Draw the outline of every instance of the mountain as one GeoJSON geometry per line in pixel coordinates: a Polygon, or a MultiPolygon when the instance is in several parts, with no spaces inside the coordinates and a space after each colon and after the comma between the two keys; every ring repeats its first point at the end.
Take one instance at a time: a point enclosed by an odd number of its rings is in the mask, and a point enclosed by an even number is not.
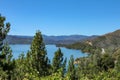
{"type": "Polygon", "coordinates": [[[9,35],[6,37],[6,41],[10,44],[30,44],[32,41],[33,37],[31,36],[23,36],[13,35],[9,35]]]}
{"type": "Polygon", "coordinates": [[[97,36],[88,36],[80,35],[76,35],[64,36],[66,35],[60,36],[44,36],[46,35],[43,36],[45,43],[52,44],[73,44],[73,43],[82,41],[86,39],[95,38],[97,36]]]}
{"type": "Polygon", "coordinates": [[[98,47],[105,48],[112,50],[119,48],[120,48],[120,29],[113,32],[109,33],[108,33],[104,35],[98,37],[92,40],[91,41],[93,45],[98,47]]]}
{"type": "Polygon", "coordinates": [[[120,50],[120,30],[116,30],[116,31],[105,34],[100,36],[96,36],[93,38],[88,38],[84,39],[80,42],[74,42],[76,43],[65,45],[67,44],[60,44],[56,46],[61,46],[72,49],[79,49],[84,52],[93,53],[96,51],[101,51],[102,49],[102,52],[114,53],[115,51],[120,50]]]}
{"type": "MultiPolygon", "coordinates": [[[[89,36],[79,35],[75,35],[65,36],[67,35],[59,36],[51,36],[43,35],[43,37],[45,44],[70,44],[81,41],[86,39],[90,39],[98,37],[96,36],[89,36]]],[[[10,44],[31,44],[33,37],[34,36],[24,36],[12,35],[8,35],[6,39],[6,41],[10,44]]]]}

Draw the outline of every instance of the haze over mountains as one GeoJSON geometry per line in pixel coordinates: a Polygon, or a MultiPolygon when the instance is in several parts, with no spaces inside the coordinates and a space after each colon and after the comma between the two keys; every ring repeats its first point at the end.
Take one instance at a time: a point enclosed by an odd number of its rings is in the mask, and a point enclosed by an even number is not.
{"type": "MultiPolygon", "coordinates": [[[[59,36],[51,36],[43,35],[43,37],[45,44],[70,44],[81,41],[87,39],[92,39],[98,37],[96,36],[91,36],[79,35],[75,35],[65,36],[67,35],[59,36]]],[[[10,44],[31,44],[33,37],[34,36],[24,36],[12,35],[8,35],[6,39],[6,41],[10,44]]]]}

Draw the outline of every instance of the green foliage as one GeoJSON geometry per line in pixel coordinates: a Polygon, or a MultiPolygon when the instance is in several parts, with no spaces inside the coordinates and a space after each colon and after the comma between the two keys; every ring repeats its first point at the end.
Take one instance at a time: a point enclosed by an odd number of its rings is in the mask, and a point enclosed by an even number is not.
{"type": "Polygon", "coordinates": [[[75,49],[80,50],[84,53],[91,53],[92,54],[97,51],[101,51],[101,48],[94,46],[91,45],[85,42],[76,42],[76,43],[68,45],[61,44],[63,45],[61,46],[71,49],[75,49]]]}
{"type": "Polygon", "coordinates": [[[7,24],[4,23],[6,19],[5,17],[0,15],[0,52],[1,50],[0,55],[0,71],[1,75],[0,73],[0,79],[4,80],[2,79],[6,80],[7,78],[9,80],[13,79],[14,76],[12,75],[14,74],[15,62],[12,58],[12,51],[8,45],[8,44],[3,45],[3,41],[6,37],[8,32],[9,32],[10,28],[10,23],[5,23],[7,24]]]}
{"type": "Polygon", "coordinates": [[[56,71],[62,67],[63,57],[63,52],[62,54],[60,47],[55,53],[53,59],[52,65],[53,69],[53,72],[58,72],[56,71]]]}
{"type": "Polygon", "coordinates": [[[64,77],[66,72],[66,67],[67,59],[66,57],[62,65],[62,66],[61,70],[62,68],[62,77],[64,77]]]}
{"type": "Polygon", "coordinates": [[[47,55],[44,42],[43,41],[42,35],[40,31],[36,32],[36,35],[35,35],[31,45],[31,48],[30,53],[29,51],[31,57],[29,58],[31,58],[31,62],[32,66],[30,67],[33,67],[33,70],[38,73],[38,76],[44,76],[49,74],[48,68],[50,67],[49,62],[49,60],[47,56],[45,55],[47,55]]]}
{"type": "Polygon", "coordinates": [[[15,77],[16,75],[15,79],[18,79],[23,80],[26,75],[28,70],[29,70],[27,67],[28,64],[27,63],[25,59],[25,57],[23,53],[21,54],[20,54],[18,59],[16,59],[16,67],[14,73],[15,71],[15,77]]]}
{"type": "Polygon", "coordinates": [[[120,47],[120,38],[118,37],[120,37],[119,33],[120,35],[120,30],[116,30],[116,31],[106,34],[102,36],[98,37],[97,38],[92,40],[92,41],[94,45],[95,46],[103,48],[109,49],[110,53],[112,53],[116,48],[120,47]]]}
{"type": "Polygon", "coordinates": [[[75,66],[74,63],[74,59],[73,54],[70,58],[68,66],[68,68],[67,72],[69,80],[76,80],[77,79],[76,74],[75,66]]]}
{"type": "Polygon", "coordinates": [[[3,78],[3,80],[7,79],[8,76],[6,71],[5,70],[4,72],[2,67],[0,67],[0,80],[2,80],[3,78]]]}
{"type": "Polygon", "coordinates": [[[0,15],[0,52],[2,49],[3,41],[6,37],[8,32],[9,32],[10,28],[10,23],[5,23],[7,24],[4,23],[6,19],[5,17],[0,15]]]}
{"type": "Polygon", "coordinates": [[[63,53],[62,53],[60,48],[57,48],[59,49],[55,52],[52,63],[52,73],[56,73],[60,71],[58,70],[61,70],[61,77],[64,77],[66,70],[66,65],[67,59],[66,57],[64,61],[63,57],[63,53]]]}
{"type": "Polygon", "coordinates": [[[115,67],[117,72],[119,72],[120,70],[120,54],[119,56],[116,63],[116,67],[115,67]]]}
{"type": "Polygon", "coordinates": [[[2,74],[7,75],[6,78],[7,79],[9,80],[13,78],[14,76],[13,77],[15,66],[15,62],[12,58],[12,51],[8,45],[6,45],[8,44],[4,45],[3,50],[2,48],[1,56],[5,56],[1,59],[0,64],[1,62],[0,66],[2,70],[0,70],[5,72],[2,74]]]}
{"type": "Polygon", "coordinates": [[[111,55],[110,57],[110,54],[107,54],[107,53],[103,55],[101,61],[101,68],[102,66],[103,70],[108,71],[108,69],[113,68],[114,68],[114,60],[111,55]]]}

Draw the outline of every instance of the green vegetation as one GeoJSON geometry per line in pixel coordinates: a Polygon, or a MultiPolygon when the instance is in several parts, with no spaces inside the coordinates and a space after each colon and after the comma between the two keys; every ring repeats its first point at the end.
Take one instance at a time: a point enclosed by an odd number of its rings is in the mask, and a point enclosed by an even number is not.
{"type": "MultiPolygon", "coordinates": [[[[49,59],[48,59],[46,50],[45,45],[43,41],[42,35],[40,31],[37,31],[32,42],[31,46],[30,51],[28,51],[26,56],[24,56],[24,53],[21,54],[18,59],[13,59],[12,56],[12,51],[9,46],[8,44],[2,44],[0,45],[4,47],[1,47],[0,58],[0,80],[119,80],[120,78],[120,50],[118,47],[112,54],[108,52],[101,53],[101,48],[96,47],[90,44],[86,43],[75,44],[68,46],[69,48],[73,47],[79,49],[80,49],[84,52],[89,52],[93,54],[89,54],[87,57],[83,57],[76,60],[75,61],[73,56],[71,56],[68,65],[67,64],[66,66],[67,59],[65,58],[64,60],[63,56],[64,56],[60,48],[55,52],[54,57],[52,63],[50,63],[49,59]],[[117,58],[116,56],[117,54],[117,58]]],[[[5,38],[10,28],[10,24],[6,24],[7,28],[4,28],[3,23],[5,18],[1,16],[0,17],[0,24],[3,31],[0,34],[0,39],[2,42],[5,38]],[[3,36],[4,33],[4,38],[3,36]]]]}
{"type": "Polygon", "coordinates": [[[118,50],[120,46],[120,37],[119,39],[120,35],[120,30],[117,30],[111,33],[106,34],[101,36],[96,37],[96,38],[85,40],[81,42],[76,42],[74,43],[69,45],[68,43],[68,45],[64,44],[59,44],[56,46],[62,46],[72,49],[76,49],[80,50],[84,52],[90,53],[94,53],[96,50],[96,49],[101,51],[102,48],[104,48],[106,52],[111,53],[111,54],[118,50]]]}
{"type": "MultiPolygon", "coordinates": [[[[59,69],[63,69],[64,71],[66,63],[66,58],[64,62],[63,61],[63,53],[62,53],[60,48],[55,52],[52,64],[53,69],[53,73],[57,72],[59,69]]],[[[64,72],[63,71],[63,73],[64,73],[64,72]]]]}
{"type": "Polygon", "coordinates": [[[120,37],[119,39],[120,35],[120,30],[117,30],[111,33],[106,34],[96,38],[96,39],[91,40],[91,41],[93,44],[95,46],[107,49],[109,52],[110,53],[114,53],[112,52],[116,51],[116,48],[117,50],[120,46],[120,37]]]}
{"type": "Polygon", "coordinates": [[[89,53],[100,52],[101,50],[101,48],[99,47],[94,46],[87,44],[89,43],[83,42],[75,42],[77,43],[67,45],[63,44],[59,44],[56,46],[61,46],[71,49],[75,49],[80,50],[84,53],[89,53]]]}
{"type": "Polygon", "coordinates": [[[10,29],[10,23],[9,22],[5,24],[6,23],[4,23],[6,19],[3,15],[2,17],[0,13],[0,50],[1,50],[3,46],[1,45],[3,45],[3,41],[6,37],[6,36],[10,29]]]}
{"type": "Polygon", "coordinates": [[[33,41],[31,45],[31,49],[29,53],[27,53],[31,56],[28,58],[31,58],[31,65],[33,66],[31,66],[33,69],[34,71],[35,69],[38,74],[38,76],[45,76],[49,74],[48,70],[49,66],[49,61],[47,55],[46,57],[47,53],[45,48],[45,44],[44,44],[42,36],[40,31],[38,31],[34,37],[33,41]]]}
{"type": "Polygon", "coordinates": [[[76,71],[75,68],[73,55],[71,55],[69,62],[67,73],[69,80],[76,80],[77,79],[76,75],[76,71]]]}

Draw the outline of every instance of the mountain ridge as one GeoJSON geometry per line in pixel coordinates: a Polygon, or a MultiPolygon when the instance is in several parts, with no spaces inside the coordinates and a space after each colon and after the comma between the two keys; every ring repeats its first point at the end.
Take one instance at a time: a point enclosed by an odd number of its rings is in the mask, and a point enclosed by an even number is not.
{"type": "MultiPolygon", "coordinates": [[[[78,35],[68,35],[70,36],[66,35],[56,36],[51,36],[43,35],[43,37],[45,44],[71,44],[75,42],[81,41],[86,39],[93,38],[98,37],[96,36],[92,36],[78,35]]],[[[15,35],[8,35],[6,39],[6,41],[10,44],[31,44],[33,37],[34,36],[29,36],[15,35]]]]}

